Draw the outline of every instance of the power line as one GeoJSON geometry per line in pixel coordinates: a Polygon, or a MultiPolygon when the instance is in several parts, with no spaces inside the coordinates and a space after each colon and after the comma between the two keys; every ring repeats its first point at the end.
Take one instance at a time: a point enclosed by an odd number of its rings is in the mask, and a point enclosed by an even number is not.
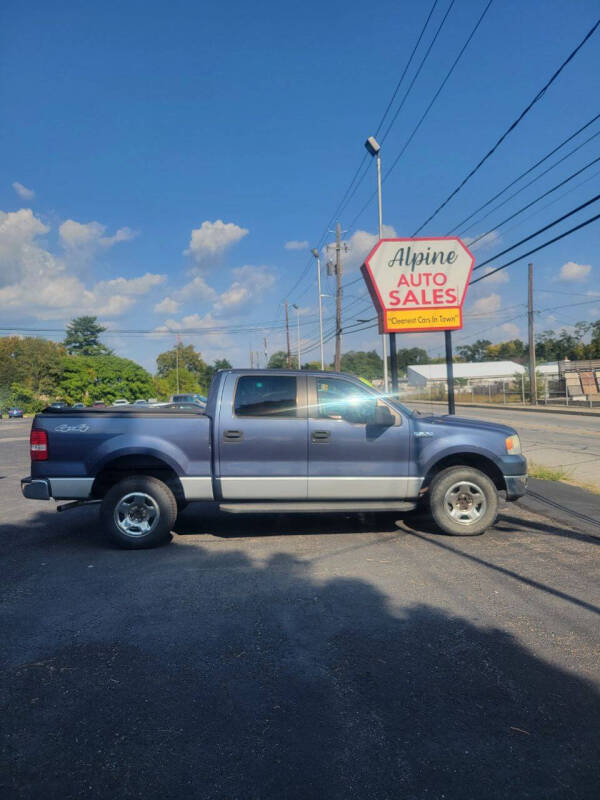
{"type": "Polygon", "coordinates": [[[482,166],[493,154],[507,137],[520,123],[531,110],[543,97],[548,89],[566,67],[592,36],[600,24],[599,18],[582,40],[563,62],[551,77],[514,121],[506,130],[492,147],[480,160],[460,183],[413,234],[415,236],[436,216],[465,185],[482,166]]]}
{"type": "MultiPolygon", "coordinates": [[[[365,177],[369,167],[369,163],[363,168],[369,156],[365,152],[345,192],[328,222],[318,242],[317,249],[321,249],[330,228],[348,204],[365,177]],[[362,169],[362,174],[355,184],[362,169]]],[[[426,19],[403,71],[395,87],[391,97],[376,129],[377,136],[391,108],[416,52],[439,0],[435,0],[426,19]]],[[[310,258],[306,266],[298,279],[286,296],[290,297],[304,279],[310,268],[310,258]]],[[[385,132],[386,137],[397,116],[397,112],[392,123],[385,132]]],[[[412,83],[402,101],[402,105],[409,93],[412,83]]],[[[443,21],[444,21],[455,0],[452,1],[443,21]]],[[[434,42],[440,30],[440,26],[434,37],[434,42]]],[[[417,75],[423,65],[425,58],[419,68],[417,75]]]]}
{"type": "Polygon", "coordinates": [[[478,225],[490,215],[509,202],[522,192],[538,181],[548,173],[591,141],[600,135],[600,131],[598,131],[583,142],[556,161],[519,189],[518,189],[477,220],[471,223],[462,231],[461,236],[470,229],[478,225]]]}
{"type": "Polygon", "coordinates": [[[508,267],[516,262],[525,258],[532,254],[541,250],[557,241],[558,241],[599,219],[600,219],[600,213],[563,233],[557,236],[537,247],[523,254],[501,266],[492,270],[489,272],[470,282],[470,286],[489,277],[493,274],[508,267]]]}
{"type": "MultiPolygon", "coordinates": [[[[406,101],[423,67],[426,62],[433,47],[454,5],[455,0],[451,1],[430,43],[409,86],[392,119],[381,139],[382,144],[387,137],[406,101]]],[[[411,55],[411,60],[417,48],[424,30],[424,28],[419,38],[411,55]]],[[[433,7],[427,20],[433,14],[433,7]]]]}
{"type": "MultiPolygon", "coordinates": [[[[488,11],[493,1],[489,0],[487,4],[457,56],[420,119],[384,177],[384,182],[386,181],[413,139],[449,79],[488,11]]],[[[352,229],[362,214],[370,204],[377,193],[373,192],[356,216],[354,218],[349,229],[352,229]]]]}
{"type": "Polygon", "coordinates": [[[528,203],[496,225],[493,225],[491,229],[480,235],[473,240],[469,242],[469,247],[471,247],[486,236],[498,229],[511,220],[546,197],[554,192],[595,164],[600,161],[600,156],[598,156],[583,167],[576,171],[560,182],[528,203]]]}
{"type": "MultiPolygon", "coordinates": [[[[600,193],[589,200],[575,208],[526,237],[497,254],[476,266],[473,271],[477,271],[501,256],[513,250],[531,239],[535,237],[586,207],[600,199],[600,193]]],[[[494,270],[486,273],[486,277],[498,270],[494,270]]],[[[577,228],[572,229],[576,230],[577,228]]]]}
{"type": "Polygon", "coordinates": [[[549,152],[517,177],[507,184],[507,185],[465,218],[451,228],[445,235],[448,236],[454,231],[459,229],[474,216],[490,204],[524,177],[530,173],[561,149],[564,146],[600,118],[600,112],[549,152]]]}

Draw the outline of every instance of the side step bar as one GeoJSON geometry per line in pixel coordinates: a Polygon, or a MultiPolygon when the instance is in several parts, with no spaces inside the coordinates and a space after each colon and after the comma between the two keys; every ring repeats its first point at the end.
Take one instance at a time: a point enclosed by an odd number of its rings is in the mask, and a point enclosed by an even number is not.
{"type": "Polygon", "coordinates": [[[414,510],[416,506],[415,502],[389,500],[391,501],[329,501],[325,502],[319,501],[305,501],[222,503],[219,507],[222,512],[229,513],[319,513],[328,512],[347,513],[370,512],[406,512],[414,510]]]}

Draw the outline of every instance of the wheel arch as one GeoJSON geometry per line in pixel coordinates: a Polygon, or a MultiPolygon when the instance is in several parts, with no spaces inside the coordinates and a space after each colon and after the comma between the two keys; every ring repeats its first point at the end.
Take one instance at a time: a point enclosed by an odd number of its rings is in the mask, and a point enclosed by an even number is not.
{"type": "Polygon", "coordinates": [[[117,456],[105,463],[96,475],[91,492],[92,497],[100,499],[117,483],[124,478],[132,476],[150,476],[159,479],[169,487],[178,501],[184,501],[184,491],[179,477],[172,465],[165,460],[157,456],[145,453],[128,453],[130,454],[117,456]]]}
{"type": "Polygon", "coordinates": [[[490,458],[484,455],[477,453],[466,452],[464,453],[453,453],[444,456],[428,467],[422,486],[422,491],[428,489],[434,477],[440,472],[448,467],[457,466],[468,466],[479,470],[488,476],[493,482],[497,490],[502,491],[506,491],[506,483],[502,472],[496,463],[490,458]]]}

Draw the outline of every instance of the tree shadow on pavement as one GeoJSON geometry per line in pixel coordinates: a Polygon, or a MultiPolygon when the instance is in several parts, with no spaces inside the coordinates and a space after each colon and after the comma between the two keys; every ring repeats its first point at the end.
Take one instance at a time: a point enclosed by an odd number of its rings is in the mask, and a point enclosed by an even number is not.
{"type": "MultiPolygon", "coordinates": [[[[591,684],[538,658],[501,629],[481,627],[429,604],[391,608],[386,596],[365,580],[313,577],[310,563],[276,551],[259,563],[227,541],[217,551],[191,539],[152,551],[127,552],[99,548],[93,527],[82,528],[75,518],[48,526],[48,515],[30,520],[32,549],[12,550],[5,569],[3,612],[3,798],[247,798],[328,799],[367,798],[596,798],[599,773],[598,720],[600,696],[591,684]]],[[[7,525],[2,533],[8,540],[28,533],[21,525],[7,525]]]]}

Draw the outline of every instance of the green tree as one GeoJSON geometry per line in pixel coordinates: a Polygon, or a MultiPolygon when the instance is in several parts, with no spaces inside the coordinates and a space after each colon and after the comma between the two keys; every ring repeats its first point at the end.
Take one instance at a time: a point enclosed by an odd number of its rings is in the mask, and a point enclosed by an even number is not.
{"type": "Polygon", "coordinates": [[[28,389],[36,395],[53,399],[57,397],[57,388],[62,371],[65,350],[63,345],[40,338],[11,336],[0,338],[0,395],[5,403],[13,383],[17,383],[28,389]]]}
{"type": "Polygon", "coordinates": [[[490,340],[480,339],[471,344],[458,346],[456,349],[457,353],[468,362],[479,362],[484,361],[488,358],[487,353],[487,348],[492,344],[490,340]]]}
{"type": "Polygon", "coordinates": [[[162,376],[156,375],[153,380],[153,386],[152,395],[161,400],[169,400],[172,395],[181,393],[190,394],[203,393],[203,387],[200,386],[194,374],[184,367],[179,369],[179,376],[177,376],[177,370],[174,369],[162,376]]]}
{"type": "Polygon", "coordinates": [[[528,348],[522,340],[518,339],[514,339],[493,345],[491,344],[487,346],[484,360],[513,360],[520,361],[525,359],[528,354],[528,348]]]}
{"type": "Polygon", "coordinates": [[[397,351],[397,360],[399,371],[405,374],[407,366],[411,365],[428,364],[430,360],[426,351],[421,348],[413,347],[415,348],[402,348],[397,351]]]}
{"type": "Polygon", "coordinates": [[[342,355],[340,365],[342,372],[347,372],[366,379],[369,381],[383,377],[383,360],[375,350],[369,351],[349,351],[342,355]]]}
{"type": "Polygon", "coordinates": [[[97,317],[93,316],[83,316],[73,319],[67,326],[64,344],[68,353],[72,355],[93,356],[109,355],[113,352],[99,341],[99,337],[106,329],[97,322],[97,317]]]}
{"type": "Polygon", "coordinates": [[[137,399],[146,399],[151,396],[154,388],[151,375],[139,365],[128,359],[110,355],[103,356],[67,356],[64,361],[64,367],[59,389],[61,395],[69,402],[86,402],[103,401],[108,404],[121,397],[131,402],[137,399]]]}
{"type": "Polygon", "coordinates": [[[176,371],[178,366],[180,371],[184,369],[193,375],[199,391],[206,392],[216,368],[206,364],[200,353],[196,351],[193,345],[185,345],[178,343],[175,347],[157,356],[157,377],[163,378],[176,371]]]}
{"type": "MultiPolygon", "coordinates": [[[[267,368],[272,369],[288,369],[287,356],[286,351],[277,351],[272,354],[268,361],[267,368]]],[[[291,356],[290,361],[290,369],[297,369],[297,356],[291,356]]]]}
{"type": "Polygon", "coordinates": [[[312,361],[302,364],[301,370],[317,371],[321,371],[321,361],[312,361]]]}

